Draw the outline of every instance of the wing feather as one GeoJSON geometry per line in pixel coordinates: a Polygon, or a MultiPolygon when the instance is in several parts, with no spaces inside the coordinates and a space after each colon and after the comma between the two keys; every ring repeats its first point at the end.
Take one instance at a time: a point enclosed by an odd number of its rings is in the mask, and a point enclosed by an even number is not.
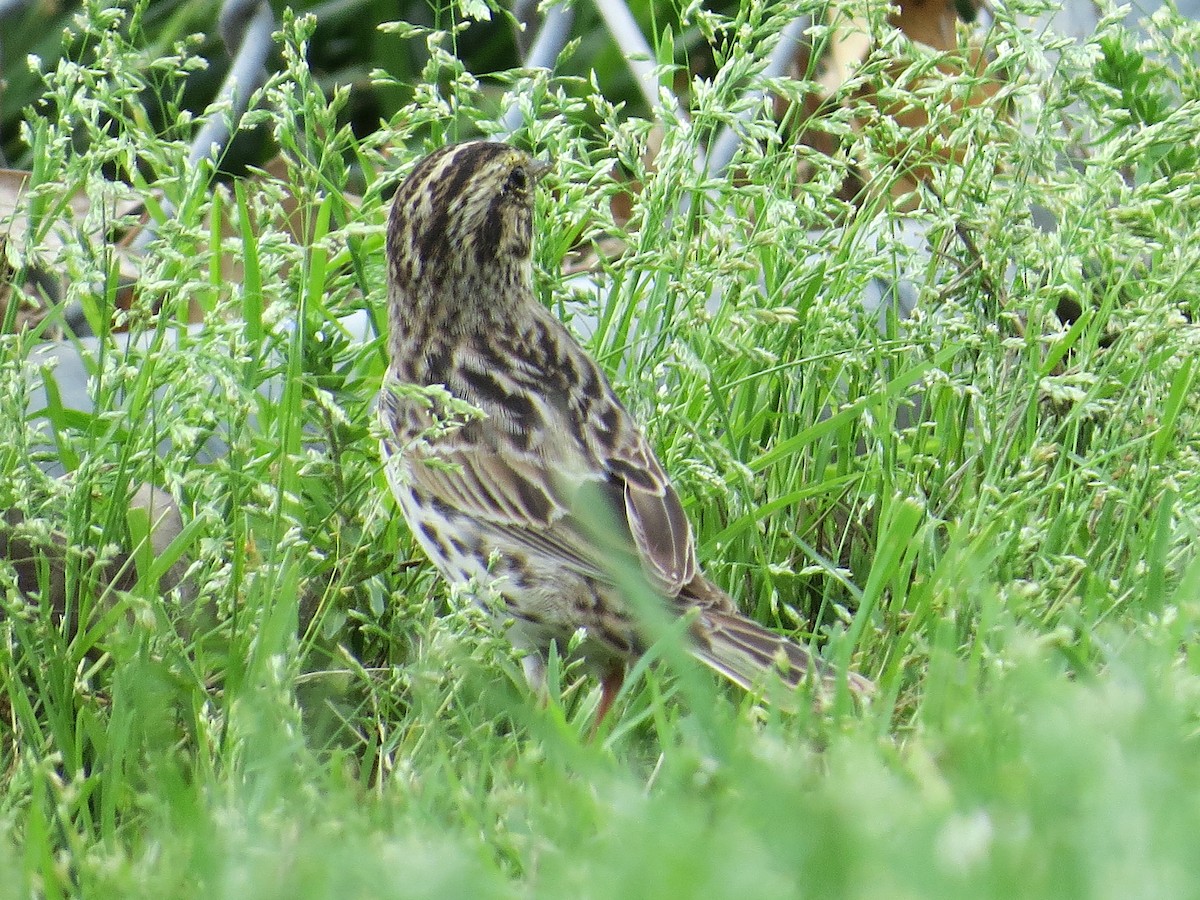
{"type": "Polygon", "coordinates": [[[674,597],[696,576],[696,561],[691,529],[678,496],[642,433],[616,398],[609,394],[606,398],[610,407],[600,416],[604,421],[616,423],[610,433],[591,428],[587,433],[594,451],[603,462],[607,474],[623,483],[625,518],[645,573],[655,587],[667,597],[674,597]],[[608,443],[600,443],[608,434],[612,435],[608,443]]]}
{"type": "Polygon", "coordinates": [[[679,499],[642,434],[589,358],[580,353],[575,365],[591,367],[599,392],[583,425],[571,421],[571,407],[560,402],[538,402],[542,429],[527,442],[514,441],[502,416],[478,419],[421,447],[405,450],[407,477],[414,489],[491,529],[500,547],[513,542],[589,577],[612,583],[614,567],[636,557],[651,587],[666,597],[675,597],[697,574],[690,527],[679,499]],[[591,427],[600,420],[605,428],[591,427]]]}
{"type": "Polygon", "coordinates": [[[587,536],[575,525],[568,500],[545,474],[545,468],[476,441],[440,440],[430,452],[410,458],[408,476],[414,489],[473,519],[496,536],[500,545],[515,543],[590,577],[605,578],[604,571],[587,536]]]}

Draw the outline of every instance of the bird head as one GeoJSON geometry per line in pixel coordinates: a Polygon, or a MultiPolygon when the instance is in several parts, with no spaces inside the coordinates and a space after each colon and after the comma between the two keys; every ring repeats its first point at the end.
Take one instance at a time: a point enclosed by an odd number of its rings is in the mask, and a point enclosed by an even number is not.
{"type": "Polygon", "coordinates": [[[538,180],[550,166],[517,148],[498,142],[473,141],[443,147],[420,161],[394,196],[388,231],[389,275],[395,285],[411,293],[425,287],[440,291],[449,283],[473,290],[528,280],[532,245],[534,192],[538,180]]]}

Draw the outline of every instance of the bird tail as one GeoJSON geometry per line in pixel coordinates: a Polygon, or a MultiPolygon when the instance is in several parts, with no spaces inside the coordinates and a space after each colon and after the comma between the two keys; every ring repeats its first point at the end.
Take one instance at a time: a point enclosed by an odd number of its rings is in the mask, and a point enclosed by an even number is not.
{"type": "MultiPolygon", "coordinates": [[[[832,667],[803,648],[737,613],[708,609],[702,613],[694,629],[694,638],[689,649],[699,660],[747,691],[763,687],[769,673],[774,672],[791,689],[814,677],[819,680],[820,694],[831,696],[836,689],[838,674],[832,667]]],[[[851,672],[846,675],[848,689],[856,696],[870,696],[874,691],[874,683],[860,675],[851,672]]]]}

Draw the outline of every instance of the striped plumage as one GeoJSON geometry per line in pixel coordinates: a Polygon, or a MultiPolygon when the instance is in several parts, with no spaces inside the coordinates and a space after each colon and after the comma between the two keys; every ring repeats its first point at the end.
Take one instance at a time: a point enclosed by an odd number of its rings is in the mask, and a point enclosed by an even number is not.
{"type": "MultiPolygon", "coordinates": [[[[689,644],[696,657],[748,690],[774,669],[791,685],[813,672],[829,681],[830,671],[806,651],[739,614],[730,598],[698,572],[691,530],[679,500],[650,447],[596,364],[532,293],[533,192],[544,165],[506,144],[476,141],[442,148],[421,161],[394,197],[387,237],[390,334],[388,382],[440,385],[486,414],[448,433],[429,434],[437,413],[428,402],[384,387],[378,408],[386,434],[382,448],[394,494],[415,537],[451,585],[488,584],[503,598],[514,644],[527,650],[526,673],[538,685],[552,641],[563,651],[579,628],[587,633],[579,650],[604,687],[600,716],[612,701],[628,661],[644,650],[645,634],[624,591],[630,571],[638,573],[674,615],[695,608],[689,644]]],[[[851,673],[850,689],[865,693],[871,684],[851,673]]]]}

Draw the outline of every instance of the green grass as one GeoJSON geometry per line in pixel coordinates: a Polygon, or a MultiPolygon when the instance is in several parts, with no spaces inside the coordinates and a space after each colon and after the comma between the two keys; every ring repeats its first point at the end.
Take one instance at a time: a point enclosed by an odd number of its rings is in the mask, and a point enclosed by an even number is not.
{"type": "MultiPolygon", "coordinates": [[[[402,897],[427,896],[1184,897],[1200,882],[1200,665],[1197,661],[1200,406],[1194,384],[1200,192],[1184,146],[1199,130],[1196,72],[1171,50],[1197,40],[1196,24],[1170,21],[1135,53],[1131,36],[1106,25],[1095,56],[1069,48],[1051,70],[1044,44],[1001,18],[987,37],[1009,78],[993,108],[935,116],[963,161],[941,165],[920,214],[934,253],[913,253],[885,227],[902,219],[887,195],[888,174],[920,160],[894,157],[886,121],[847,134],[848,156],[873,174],[872,194],[853,212],[836,196],[844,162],[820,160],[814,181],[797,182],[793,140],[760,116],[734,182],[709,182],[691,163],[699,142],[728,119],[745,85],[725,79],[695,93],[691,124],[666,120],[654,168],[642,160],[650,124],[623,116],[578,81],[517,80],[536,106],[515,139],[555,164],[538,206],[537,290],[549,306],[596,322],[590,344],[641,421],[686,503],[706,569],[750,613],[877,680],[871,704],[787,713],[758,704],[678,660],[637,666],[611,716],[590,740],[597,686],[552,662],[547,703],[530,696],[514,654],[476,610],[458,608],[417,552],[386,493],[370,409],[384,370],[382,232],[387,194],[424,148],[486,128],[496,99],[447,53],[429,63],[444,76],[368,139],[339,124],[347,93],[323,94],[300,49],[308,24],[286,21],[282,68],[253,117],[283,150],[287,174],[216,189],[187,167],[180,133],[152,133],[139,109],[147,79],[167,96],[186,61],[148,62],[119,15],[95,12],[69,46],[92,48],[44,78],[48,103],[25,113],[33,200],[25,246],[40,248],[103,336],[88,386],[95,409],[27,414],[29,383],[43,379],[36,333],[0,335],[0,508],[22,510],[30,538],[64,537],[66,598],[84,626],[73,634],[37,599],[22,598],[7,565],[0,637],[0,897],[402,897]],[[107,172],[160,190],[179,212],[145,258],[134,311],[114,313],[119,278],[112,249],[79,237],[101,224],[107,172]],[[186,526],[164,557],[130,547],[147,526],[125,499],[147,480],[171,492],[186,526]],[[858,303],[871,281],[905,275],[920,291],[919,316],[880,328],[858,303]],[[589,287],[560,275],[565,251],[616,234],[626,251],[599,259],[589,287]],[[56,252],[46,237],[76,190],[93,199],[91,219],[56,252]],[[643,187],[628,226],[612,220],[616,159],[643,187]],[[104,590],[102,562],[133,548],[131,590],[104,590]],[[183,558],[195,593],[160,593],[157,576],[183,558]],[[365,310],[375,337],[353,343],[338,319],[365,310]],[[1063,227],[1048,236],[1028,222],[1033,201],[1053,210],[1063,227]],[[1079,300],[1084,314],[1069,328],[1053,312],[1064,296],[1079,300]],[[373,187],[356,206],[343,193],[360,172],[373,187]],[[134,350],[108,331],[113,318],[143,337],[134,350]],[[285,194],[298,202],[292,232],[278,212],[285,194]],[[190,307],[203,310],[204,329],[186,330],[190,307]],[[1087,165],[1060,164],[1086,143],[1087,165]],[[228,449],[213,459],[202,448],[215,437],[228,449]]],[[[753,45],[776,27],[751,14],[741,38],[753,45]]]]}

